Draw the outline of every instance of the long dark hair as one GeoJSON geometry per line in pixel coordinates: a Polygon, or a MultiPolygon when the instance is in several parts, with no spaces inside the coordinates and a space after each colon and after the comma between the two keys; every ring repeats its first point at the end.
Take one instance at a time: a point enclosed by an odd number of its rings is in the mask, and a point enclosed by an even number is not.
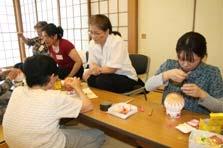
{"type": "Polygon", "coordinates": [[[41,30],[44,31],[45,31],[47,35],[51,37],[52,36],[57,35],[57,38],[60,39],[64,36],[63,35],[64,32],[61,26],[56,27],[56,25],[52,23],[51,23],[47,25],[41,30]]]}

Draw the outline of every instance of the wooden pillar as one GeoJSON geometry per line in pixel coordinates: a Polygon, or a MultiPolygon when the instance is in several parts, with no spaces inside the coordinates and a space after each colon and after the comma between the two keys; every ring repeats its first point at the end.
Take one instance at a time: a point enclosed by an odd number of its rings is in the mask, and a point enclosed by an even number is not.
{"type": "Polygon", "coordinates": [[[60,5],[60,0],[57,0],[57,7],[58,21],[58,25],[61,26],[61,18],[60,5]]]}
{"type": "MultiPolygon", "coordinates": [[[[14,12],[15,16],[16,26],[17,32],[23,32],[23,26],[21,14],[20,1],[21,0],[13,0],[14,12]]],[[[22,62],[24,62],[25,58],[26,58],[25,47],[24,42],[18,37],[19,44],[20,56],[22,62]]]]}
{"type": "Polygon", "coordinates": [[[129,53],[138,53],[138,0],[128,0],[128,49],[129,53]]]}

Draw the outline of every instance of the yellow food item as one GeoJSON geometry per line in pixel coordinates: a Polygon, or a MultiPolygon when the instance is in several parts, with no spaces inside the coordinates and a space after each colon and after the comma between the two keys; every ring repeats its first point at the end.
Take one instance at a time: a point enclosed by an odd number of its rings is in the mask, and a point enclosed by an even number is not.
{"type": "Polygon", "coordinates": [[[53,87],[55,90],[61,90],[62,88],[61,80],[56,80],[53,87]]]}

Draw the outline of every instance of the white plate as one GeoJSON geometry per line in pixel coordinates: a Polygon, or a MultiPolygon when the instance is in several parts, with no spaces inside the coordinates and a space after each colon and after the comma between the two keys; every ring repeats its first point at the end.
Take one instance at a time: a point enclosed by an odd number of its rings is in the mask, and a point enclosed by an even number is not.
{"type": "Polygon", "coordinates": [[[134,105],[129,104],[125,103],[121,103],[123,102],[115,104],[114,104],[108,109],[107,113],[111,114],[112,115],[116,116],[122,119],[126,119],[130,116],[136,113],[137,111],[137,107],[134,105]]]}

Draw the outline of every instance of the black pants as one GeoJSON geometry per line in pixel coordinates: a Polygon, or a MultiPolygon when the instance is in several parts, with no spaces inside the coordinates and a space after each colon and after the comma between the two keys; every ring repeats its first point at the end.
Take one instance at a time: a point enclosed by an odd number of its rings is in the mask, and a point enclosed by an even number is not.
{"type": "MultiPolygon", "coordinates": [[[[69,71],[66,69],[65,69],[58,67],[58,75],[60,79],[64,79],[65,78],[69,75],[70,71],[69,71]]],[[[77,77],[82,78],[82,77],[84,70],[83,66],[81,66],[79,70],[74,76],[77,77]]]]}
{"type": "Polygon", "coordinates": [[[134,80],[127,77],[127,76],[115,74],[101,74],[97,76],[93,76],[93,75],[88,78],[87,82],[89,86],[94,87],[101,89],[110,91],[118,93],[124,93],[132,90],[136,87],[140,85],[140,86],[144,86],[144,84],[139,78],[139,81],[138,82],[134,80]]]}

